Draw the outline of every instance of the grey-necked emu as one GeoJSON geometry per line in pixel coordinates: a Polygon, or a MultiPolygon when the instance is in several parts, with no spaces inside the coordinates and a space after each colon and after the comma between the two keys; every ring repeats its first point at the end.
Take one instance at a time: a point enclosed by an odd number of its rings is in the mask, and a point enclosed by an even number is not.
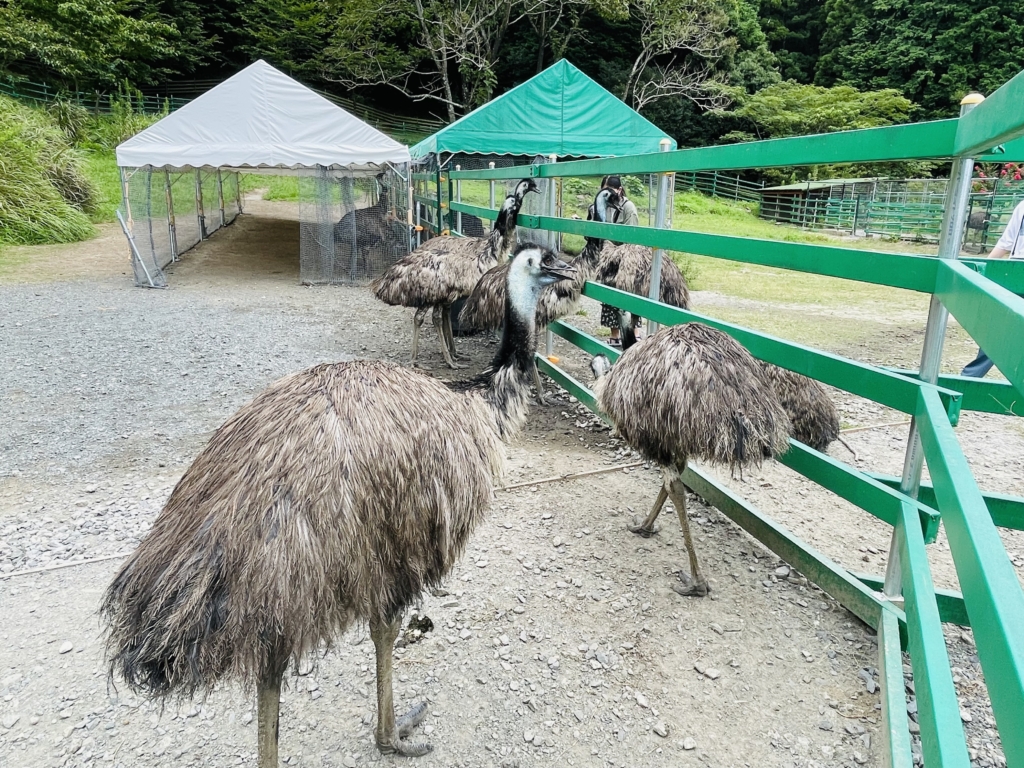
{"type": "Polygon", "coordinates": [[[370,286],[376,297],[387,304],[414,307],[412,350],[410,364],[415,365],[418,352],[420,330],[428,310],[433,310],[432,320],[439,337],[446,364],[453,369],[467,367],[458,363],[450,317],[452,303],[469,295],[483,274],[508,256],[515,242],[516,220],[526,193],[538,190],[533,179],[524,179],[518,183],[514,192],[505,199],[489,236],[485,238],[463,237],[445,235],[432,238],[392,266],[370,286]]]}
{"type": "Polygon", "coordinates": [[[447,384],[412,370],[377,360],[318,365],[275,382],[221,426],[182,477],[151,529],[108,587],[103,603],[110,674],[124,679],[131,689],[162,697],[190,697],[222,680],[234,680],[257,689],[259,768],[277,767],[280,690],[287,664],[336,639],[352,622],[368,621],[376,652],[378,715],[375,740],[381,752],[417,756],[430,750],[429,745],[404,740],[427,712],[422,703],[396,721],[393,704],[392,652],[405,608],[450,571],[491,500],[494,480],[504,469],[504,446],[524,423],[535,342],[535,306],[543,287],[572,276],[572,268],[549,251],[530,246],[518,250],[508,274],[508,299],[502,342],[490,367],[474,379],[447,384]]]}
{"type": "MultiPolygon", "coordinates": [[[[542,329],[550,323],[575,311],[580,299],[585,282],[593,278],[605,241],[599,238],[587,237],[585,244],[579,255],[570,262],[576,271],[574,279],[570,281],[560,281],[542,291],[537,307],[536,316],[537,329],[542,329]]],[[[509,263],[505,262],[494,267],[482,276],[467,299],[459,316],[460,325],[491,331],[498,329],[501,325],[504,313],[505,293],[509,263]]],[[[615,190],[607,188],[599,191],[588,217],[600,222],[607,222],[620,198],[615,190]]],[[[534,381],[538,402],[545,403],[544,395],[539,375],[534,365],[534,381]]]]}
{"type": "Polygon", "coordinates": [[[705,596],[710,589],[697,561],[686,510],[686,489],[681,478],[691,458],[741,468],[761,462],[764,457],[781,455],[788,447],[789,420],[757,361],[736,341],[723,332],[696,322],[664,328],[625,351],[612,367],[605,356],[596,356],[591,363],[597,379],[595,390],[599,407],[611,418],[619,435],[645,458],[662,466],[664,481],[651,512],[643,522],[629,529],[646,537],[656,533],[654,524],[667,498],[673,501],[681,525],[690,562],[690,576],[680,575],[680,581],[671,587],[681,595],[705,596]]]}

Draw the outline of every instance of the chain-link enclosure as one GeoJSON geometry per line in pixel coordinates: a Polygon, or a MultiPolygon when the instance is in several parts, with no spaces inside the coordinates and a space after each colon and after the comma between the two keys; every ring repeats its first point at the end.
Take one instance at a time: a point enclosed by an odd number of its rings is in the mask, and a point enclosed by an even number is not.
{"type": "Polygon", "coordinates": [[[163,270],[183,253],[220,228],[232,222],[242,210],[238,173],[230,170],[204,169],[170,170],[147,168],[120,168],[123,197],[119,212],[131,244],[133,270],[137,286],[165,287],[167,283],[163,270]]]}
{"type": "Polygon", "coordinates": [[[300,279],[303,284],[338,284],[361,285],[368,283],[409,252],[410,238],[408,211],[408,170],[404,167],[390,168],[375,175],[354,175],[350,172],[319,167],[299,170],[300,236],[300,279]]]}

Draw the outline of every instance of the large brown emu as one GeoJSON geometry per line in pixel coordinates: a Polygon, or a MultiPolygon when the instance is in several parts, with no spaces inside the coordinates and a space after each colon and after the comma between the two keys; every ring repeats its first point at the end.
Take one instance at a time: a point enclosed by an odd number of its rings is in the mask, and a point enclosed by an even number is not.
{"type": "MultiPolygon", "coordinates": [[[[596,281],[617,289],[645,297],[649,296],[653,254],[653,250],[645,246],[625,243],[606,247],[603,251],[597,268],[596,281]]],[[[666,257],[662,261],[659,301],[684,309],[690,309],[690,298],[687,282],[679,268],[671,258],[666,257]]],[[[635,331],[641,320],[640,315],[633,315],[626,319],[629,313],[619,312],[623,350],[636,341],[635,331]]]]}
{"type": "MultiPolygon", "coordinates": [[[[572,281],[561,281],[547,288],[542,292],[537,306],[536,321],[538,329],[542,329],[550,323],[573,312],[578,304],[585,281],[593,278],[604,243],[604,239],[588,237],[579,255],[570,262],[577,271],[572,281]]],[[[459,316],[460,325],[483,330],[495,330],[501,326],[505,302],[505,287],[509,264],[505,262],[494,267],[482,276],[466,301],[459,316]]],[[[601,222],[608,221],[610,213],[619,200],[618,193],[611,189],[602,189],[597,195],[589,217],[601,222]]],[[[539,375],[534,365],[534,380],[537,397],[541,403],[545,402],[539,375]]]]}
{"type": "Polygon", "coordinates": [[[591,361],[597,379],[595,390],[599,407],[611,418],[619,435],[645,458],[662,466],[664,483],[646,521],[629,529],[646,537],[655,534],[654,523],[667,498],[673,500],[682,528],[690,564],[690,577],[682,575],[672,588],[681,595],[705,596],[710,590],[698,564],[686,511],[686,489],[681,478],[689,460],[694,459],[737,467],[760,463],[764,457],[782,454],[788,447],[789,421],[756,360],[738,342],[719,330],[696,322],[665,328],[625,351],[613,367],[603,355],[591,361]]]}
{"type": "Polygon", "coordinates": [[[376,652],[378,712],[376,743],[381,751],[421,756],[431,747],[403,740],[426,713],[422,704],[395,721],[392,687],[392,651],[405,608],[450,571],[488,506],[505,461],[502,441],[512,438],[525,420],[535,340],[535,306],[542,287],[572,276],[572,269],[550,252],[532,246],[520,249],[512,263],[502,343],[490,367],[475,379],[449,384],[380,360],[319,365],[274,383],[220,427],[181,479],[148,534],[108,587],[103,603],[110,670],[133,689],[159,696],[189,697],[227,678],[257,688],[259,768],[277,768],[280,687],[287,664],[336,639],[354,621],[368,621],[376,652]]]}
{"type": "Polygon", "coordinates": [[[489,236],[485,238],[461,237],[446,235],[433,238],[393,265],[379,278],[370,285],[375,297],[388,304],[415,307],[411,361],[415,365],[418,352],[420,330],[428,310],[433,310],[432,319],[440,340],[445,362],[450,368],[463,368],[467,366],[458,364],[450,318],[452,304],[459,299],[469,295],[482,275],[509,255],[515,240],[516,219],[526,193],[538,189],[533,179],[524,179],[518,183],[514,192],[505,199],[489,236]]]}
{"type": "Polygon", "coordinates": [[[856,451],[840,436],[840,421],[838,412],[825,387],[813,379],[766,362],[760,361],[766,379],[777,395],[791,422],[791,437],[820,452],[825,452],[833,441],[837,440],[856,457],[856,451]]]}

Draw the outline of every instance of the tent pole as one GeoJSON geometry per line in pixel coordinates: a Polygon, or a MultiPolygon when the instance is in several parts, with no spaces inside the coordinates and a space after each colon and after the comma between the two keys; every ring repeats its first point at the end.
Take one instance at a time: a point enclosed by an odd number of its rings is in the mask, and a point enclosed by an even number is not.
{"type": "MultiPolygon", "coordinates": [[[[548,215],[553,218],[557,217],[560,206],[560,197],[561,187],[560,180],[556,178],[550,178],[549,183],[553,186],[549,189],[548,210],[548,215]]],[[[545,342],[546,356],[550,358],[553,354],[553,333],[545,326],[545,342]]],[[[548,243],[550,248],[557,252],[559,249],[559,239],[558,234],[554,231],[548,231],[548,243]]],[[[552,163],[557,163],[557,154],[551,154],[548,159],[552,163]]]]}
{"type": "MultiPolygon", "coordinates": [[[[410,246],[412,242],[412,233],[416,231],[415,228],[416,222],[414,218],[414,189],[415,181],[412,177],[412,167],[408,166],[407,193],[407,205],[406,216],[409,229],[409,237],[407,240],[407,246],[410,246]]],[[[417,246],[418,244],[418,231],[417,233],[417,246]]]]}
{"type": "Polygon", "coordinates": [[[201,172],[199,168],[194,169],[195,179],[195,191],[197,218],[199,227],[200,239],[202,240],[207,238],[205,222],[205,217],[203,205],[201,181],[201,172]]]}
{"type": "MultiPolygon", "coordinates": [[[[655,221],[655,228],[665,228],[669,194],[669,173],[660,174],[655,221]]],[[[662,264],[666,254],[664,249],[657,249],[654,251],[650,281],[649,298],[655,301],[660,301],[660,295],[662,264]]],[[[669,151],[671,143],[667,138],[661,140],[659,147],[662,152],[669,151]]],[[[656,333],[659,325],[649,320],[648,334],[656,333]]]]}
{"type": "Polygon", "coordinates": [[[225,211],[225,206],[221,170],[219,167],[216,172],[218,196],[218,200],[220,217],[220,227],[224,227],[226,222],[225,211]]]}
{"type": "Polygon", "coordinates": [[[241,193],[240,174],[239,172],[235,172],[236,180],[235,188],[236,194],[237,212],[239,214],[243,213],[242,197],[241,193]]]}
{"type": "Polygon", "coordinates": [[[351,239],[350,280],[355,283],[358,264],[358,234],[355,215],[356,207],[354,191],[354,180],[350,177],[344,177],[342,186],[343,196],[342,205],[343,209],[351,204],[352,216],[351,239]]]}
{"type": "MultiPolygon", "coordinates": [[[[494,209],[495,205],[495,182],[492,178],[489,181],[489,208],[494,209]]],[[[493,169],[495,167],[495,163],[492,160],[488,165],[489,169],[493,169]]]]}
{"type": "MultiPolygon", "coordinates": [[[[455,215],[456,221],[456,228],[459,234],[463,234],[462,215],[461,211],[457,211],[455,215]]],[[[455,181],[455,200],[460,203],[462,199],[461,194],[461,179],[455,181]]],[[[461,165],[456,164],[455,169],[457,171],[461,170],[461,165]]]]}
{"type": "Polygon", "coordinates": [[[169,235],[169,239],[172,261],[177,261],[178,252],[176,238],[176,226],[174,210],[173,197],[169,171],[165,169],[165,195],[169,235]]]}

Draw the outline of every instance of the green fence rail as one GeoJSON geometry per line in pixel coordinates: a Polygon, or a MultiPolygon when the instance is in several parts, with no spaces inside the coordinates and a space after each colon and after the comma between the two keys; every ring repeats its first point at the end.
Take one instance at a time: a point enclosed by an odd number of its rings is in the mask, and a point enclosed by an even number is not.
{"type": "Polygon", "coordinates": [[[190,101],[182,97],[147,94],[136,92],[121,94],[95,91],[91,92],[71,91],[41,83],[0,78],[0,93],[22,101],[43,105],[62,99],[69,101],[97,113],[104,114],[112,111],[116,102],[128,101],[135,111],[147,114],[161,114],[167,111],[174,111],[190,101]]]}
{"type": "MultiPolygon", "coordinates": [[[[893,546],[888,550],[903,587],[894,593],[882,576],[854,574],[803,542],[699,466],[690,467],[683,479],[692,489],[878,631],[884,764],[910,768],[915,760],[904,691],[904,651],[909,655],[917,698],[921,757],[928,768],[971,765],[942,626],[947,621],[971,627],[1008,767],[1024,768],[1024,589],[999,537],[998,526],[1019,529],[1024,522],[1024,498],[981,492],[953,431],[962,410],[1001,413],[1012,419],[1024,413],[1024,298],[1024,262],[947,259],[640,227],[629,227],[541,216],[520,216],[519,226],[607,238],[654,247],[930,293],[985,349],[1009,383],[984,382],[948,376],[933,384],[908,371],[887,370],[592,283],[584,285],[584,295],[664,325],[700,321],[724,330],[758,357],[912,416],[932,482],[907,495],[902,478],[868,473],[793,441],[780,462],[893,528],[893,546]],[[935,589],[926,548],[942,522],[962,591],[935,589]]],[[[1024,73],[959,119],[718,147],[513,168],[450,172],[449,179],[590,177],[604,174],[689,173],[809,164],[948,158],[978,154],[990,159],[1024,134],[1024,73]]],[[[550,325],[551,332],[588,354],[604,353],[614,362],[620,353],[564,321],[550,325]]],[[[537,366],[591,409],[597,410],[592,390],[540,354],[537,366]]],[[[447,208],[494,220],[496,211],[453,201],[447,208]]],[[[960,222],[966,215],[966,196],[959,203],[950,196],[960,222]]],[[[423,200],[444,200],[438,176],[434,194],[423,200]]]]}

